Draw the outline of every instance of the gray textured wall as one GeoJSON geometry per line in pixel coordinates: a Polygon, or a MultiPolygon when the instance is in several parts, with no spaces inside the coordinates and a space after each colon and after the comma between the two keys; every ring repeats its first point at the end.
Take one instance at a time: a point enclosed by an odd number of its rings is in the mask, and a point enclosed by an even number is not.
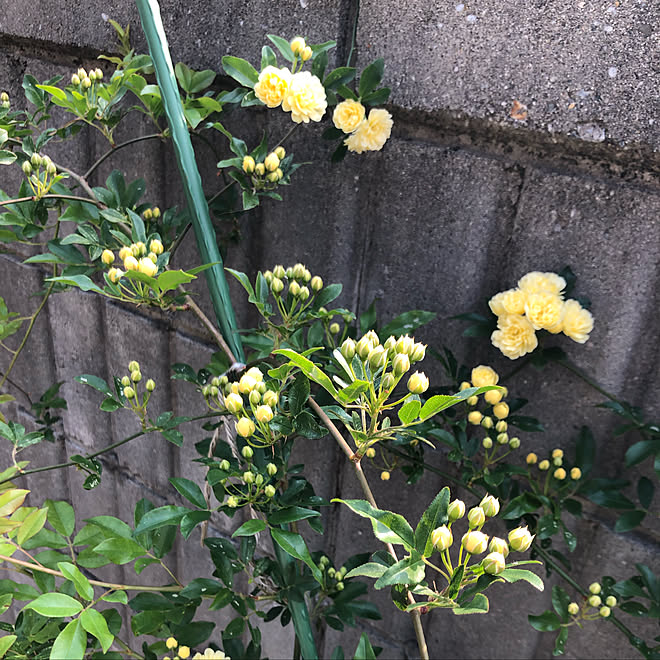
{"type": "MultiPolygon", "coordinates": [[[[505,372],[511,366],[485,341],[461,339],[462,326],[448,317],[483,305],[484,298],[512,285],[528,270],[558,270],[569,263],[578,276],[578,293],[590,296],[597,325],[587,345],[558,341],[573,359],[610,390],[658,413],[658,249],[659,243],[658,4],[645,0],[517,3],[362,0],[357,38],[359,64],[384,56],[395,124],[392,138],[381,153],[348,157],[342,167],[330,167],[317,125],[297,132],[289,148],[315,164],[299,171],[282,204],[265,204],[244,222],[244,240],[230,251],[229,265],[249,272],[300,259],[327,281],[344,282],[343,303],[360,313],[376,295],[383,319],[411,308],[434,310],[439,317],[418,336],[433,346],[448,344],[469,364],[488,363],[505,372]],[[525,122],[509,116],[514,99],[528,107],[525,122]]],[[[171,361],[203,365],[214,349],[191,319],[171,319],[136,311],[76,292],[51,299],[12,378],[32,395],[59,379],[72,402],[64,420],[65,442],[39,448],[33,465],[53,463],[69,454],[100,448],[136,430],[133,418],[98,413],[98,396],[70,380],[80,373],[121,374],[130,358],[140,360],[145,375],[158,381],[154,406],[186,413],[203,408],[189,386],[167,379],[171,361]]],[[[161,9],[174,60],[219,71],[221,57],[229,52],[256,61],[266,33],[303,34],[313,43],[336,37],[338,62],[346,59],[355,7],[351,0],[298,0],[177,3],[166,0],[161,9]]],[[[25,71],[40,76],[69,73],[114,46],[113,34],[102,15],[132,24],[138,46],[143,45],[135,9],[130,0],[85,3],[0,0],[0,86],[16,98],[25,71]]],[[[189,474],[194,442],[204,433],[192,426],[181,451],[152,436],[120,449],[106,458],[103,486],[86,494],[76,473],[47,473],[29,483],[36,494],[73,499],[82,518],[104,512],[130,519],[135,501],[146,495],[160,504],[176,501],[167,477],[189,474]]],[[[552,636],[537,633],[526,624],[526,613],[546,609],[550,597],[518,585],[492,593],[490,615],[468,620],[438,610],[424,618],[433,657],[551,657],[552,636]]],[[[597,433],[599,469],[603,476],[616,476],[629,439],[612,437],[613,417],[590,407],[603,397],[558,369],[521,375],[513,391],[534,401],[533,408],[550,430],[542,437],[522,435],[525,451],[566,445],[585,420],[597,433]]],[[[613,533],[613,519],[594,510],[578,527],[581,542],[575,554],[576,575],[583,585],[607,572],[619,579],[631,575],[635,560],[657,565],[658,529],[645,529],[624,538],[613,533]]],[[[97,175],[101,182],[114,166],[148,181],[147,199],[164,207],[181,201],[170,147],[151,142],[108,161],[97,175]]],[[[351,472],[330,439],[301,443],[300,452],[320,495],[360,496],[351,472]]],[[[373,593],[385,618],[366,627],[374,643],[383,646],[385,658],[415,657],[413,629],[380,592],[373,593]]],[[[405,488],[399,473],[384,487],[372,473],[379,504],[415,518],[443,483],[429,474],[414,488],[405,488]]],[[[568,658],[633,658],[634,652],[611,626],[601,623],[569,637],[568,658]]],[[[342,559],[372,544],[368,526],[336,508],[325,536],[311,541],[342,559]]],[[[12,310],[27,311],[35,304],[23,295],[38,286],[39,273],[16,256],[0,255],[0,292],[12,310]]],[[[105,150],[92,134],[50,154],[83,169],[105,150]]],[[[175,568],[185,580],[204,574],[209,565],[195,541],[179,548],[175,568]]],[[[289,128],[283,112],[257,112],[248,129],[235,129],[253,137],[265,126],[277,136],[289,128]]],[[[275,623],[264,634],[266,654],[288,657],[292,638],[275,623]]],[[[327,632],[324,655],[339,641],[353,649],[360,631],[327,632]]],[[[212,185],[215,158],[199,146],[204,179],[212,185]]],[[[235,289],[240,326],[254,321],[240,290],[235,289]]],[[[124,139],[150,130],[139,125],[123,131],[124,139]]],[[[196,261],[193,243],[187,242],[183,262],[196,261]]],[[[30,422],[20,404],[12,411],[19,421],[30,422]]],[[[15,190],[3,169],[2,190],[15,190]]],[[[220,517],[214,524],[221,533],[229,528],[220,517]]],[[[144,580],[161,579],[145,570],[144,580]]]]}

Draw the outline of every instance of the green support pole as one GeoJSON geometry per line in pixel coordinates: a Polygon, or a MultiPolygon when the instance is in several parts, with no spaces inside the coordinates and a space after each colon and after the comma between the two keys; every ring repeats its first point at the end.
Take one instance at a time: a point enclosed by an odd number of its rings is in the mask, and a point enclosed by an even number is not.
{"type": "Polygon", "coordinates": [[[143,28],[153,62],[164,108],[172,135],[175,152],[200,255],[204,263],[216,263],[213,267],[205,271],[206,278],[218,324],[237,361],[245,362],[245,358],[240,338],[236,326],[236,321],[222,262],[203,189],[188,129],[186,123],[158,4],[155,0],[136,0],[143,28]]]}

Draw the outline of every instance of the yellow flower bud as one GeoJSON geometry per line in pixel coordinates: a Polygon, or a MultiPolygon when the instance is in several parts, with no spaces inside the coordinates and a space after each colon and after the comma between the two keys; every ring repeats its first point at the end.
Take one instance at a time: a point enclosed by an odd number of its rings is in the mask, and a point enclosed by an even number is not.
{"type": "Polygon", "coordinates": [[[156,255],[159,255],[163,253],[164,249],[163,245],[161,241],[157,239],[153,239],[150,243],[149,250],[156,255]]]}
{"type": "Polygon", "coordinates": [[[95,71],[95,75],[97,80],[102,80],[103,76],[104,75],[102,70],[100,68],[96,68],[95,71]]]}
{"type": "Polygon", "coordinates": [[[509,414],[509,406],[504,402],[500,402],[493,407],[493,413],[498,419],[502,419],[506,418],[509,414]]]}
{"type": "Polygon", "coordinates": [[[329,330],[331,334],[337,334],[340,332],[341,328],[339,324],[337,323],[333,323],[329,326],[329,330]]]}
{"type": "Polygon", "coordinates": [[[509,442],[509,438],[508,434],[504,433],[503,433],[496,435],[496,439],[499,444],[505,444],[509,442]]]}
{"type": "Polygon", "coordinates": [[[307,300],[309,298],[310,294],[309,290],[307,286],[302,286],[301,288],[300,286],[299,298],[303,301],[307,300]]]}
{"type": "Polygon", "coordinates": [[[410,368],[410,359],[407,354],[403,353],[397,353],[392,362],[392,371],[396,377],[400,377],[407,372],[410,368]]]}
{"type": "Polygon", "coordinates": [[[531,452],[527,455],[526,460],[527,465],[532,465],[536,464],[538,460],[538,456],[535,453],[531,452]]]}
{"type": "Polygon", "coordinates": [[[253,389],[249,394],[249,399],[250,403],[254,406],[258,405],[261,401],[261,395],[257,389],[253,389]]]}
{"type": "Polygon", "coordinates": [[[498,421],[495,427],[497,432],[499,433],[506,432],[508,428],[508,423],[502,420],[501,420],[499,421],[498,421]]]}
{"type": "Polygon", "coordinates": [[[174,649],[178,646],[178,643],[176,639],[172,637],[169,637],[166,641],[166,647],[171,650],[174,649]]]}
{"type": "Polygon", "coordinates": [[[144,274],[150,277],[154,277],[158,272],[158,268],[152,260],[147,257],[142,257],[139,262],[139,271],[144,274]]]}
{"type": "Polygon", "coordinates": [[[265,173],[265,167],[263,163],[257,163],[255,166],[255,171],[254,169],[255,174],[259,176],[263,176],[265,173]]]}
{"type": "Polygon", "coordinates": [[[301,55],[306,47],[306,43],[304,37],[297,36],[290,42],[290,46],[292,51],[294,55],[301,55]]]}
{"type": "Polygon", "coordinates": [[[255,416],[258,421],[262,423],[266,423],[270,422],[273,418],[274,414],[272,410],[268,405],[262,405],[257,408],[255,412],[255,416]]]}
{"type": "Polygon", "coordinates": [[[470,528],[479,527],[485,523],[486,517],[484,510],[480,507],[473,507],[468,513],[468,523],[470,528]]]}
{"type": "Polygon", "coordinates": [[[130,387],[125,387],[123,390],[124,397],[128,399],[135,397],[135,391],[132,387],[128,386],[130,387]]]}
{"type": "Polygon", "coordinates": [[[486,495],[481,501],[479,506],[483,511],[488,518],[492,518],[498,514],[500,510],[500,505],[499,500],[495,497],[491,495],[486,495]]]}
{"type": "Polygon", "coordinates": [[[571,469],[570,474],[571,479],[575,480],[579,480],[581,478],[582,474],[582,473],[579,467],[575,467],[571,469]]]}
{"type": "Polygon", "coordinates": [[[254,159],[251,155],[247,155],[243,158],[242,165],[242,170],[248,174],[252,174],[255,170],[256,164],[254,159]]]}
{"type": "Polygon", "coordinates": [[[539,470],[543,471],[547,471],[550,467],[550,462],[546,459],[544,459],[538,464],[539,470]]]}
{"type": "Polygon", "coordinates": [[[296,263],[292,269],[292,275],[294,279],[301,280],[305,278],[305,273],[306,269],[303,263],[296,263]]]}
{"type": "Polygon", "coordinates": [[[323,286],[323,282],[322,278],[318,276],[314,276],[311,280],[310,285],[313,291],[317,292],[321,290],[323,286]]]}
{"type": "Polygon", "coordinates": [[[367,449],[365,454],[368,458],[372,459],[375,457],[376,453],[375,449],[371,447],[367,449]]]}
{"type": "Polygon", "coordinates": [[[238,507],[239,503],[237,497],[232,495],[233,496],[228,497],[227,502],[226,501],[227,506],[231,508],[235,508],[238,507]]]}
{"type": "Polygon", "coordinates": [[[92,82],[90,78],[88,77],[86,77],[82,79],[82,84],[83,88],[87,89],[91,87],[92,82]]]}
{"type": "Polygon", "coordinates": [[[593,583],[589,585],[589,592],[596,595],[600,594],[602,589],[600,584],[596,582],[593,583]]]}
{"type": "Polygon", "coordinates": [[[436,550],[441,552],[451,547],[453,543],[453,535],[451,530],[445,525],[443,525],[435,529],[431,534],[431,541],[436,550]]]}
{"type": "Polygon", "coordinates": [[[245,471],[242,476],[244,483],[249,484],[250,484],[254,483],[255,479],[255,477],[254,473],[250,471],[245,471]]]}
{"type": "Polygon", "coordinates": [[[243,400],[240,394],[230,393],[225,399],[225,406],[230,413],[236,414],[243,409],[243,400]]]}
{"type": "Polygon", "coordinates": [[[278,469],[276,465],[272,463],[268,463],[266,468],[269,476],[275,476],[277,473],[278,469]]]}
{"type": "Polygon", "coordinates": [[[600,607],[602,603],[601,599],[599,595],[593,595],[588,598],[588,602],[590,606],[596,608],[600,607]]]}
{"type": "Polygon", "coordinates": [[[108,272],[108,277],[112,283],[116,284],[121,278],[125,273],[119,269],[117,268],[111,268],[108,272]]]}
{"type": "Polygon", "coordinates": [[[491,438],[487,436],[487,437],[484,438],[482,442],[482,446],[486,449],[491,449],[493,445],[493,442],[491,438]]]}
{"type": "Polygon", "coordinates": [[[563,450],[557,448],[553,450],[551,455],[552,459],[563,458],[564,454],[563,450]]]}
{"type": "Polygon", "coordinates": [[[497,537],[493,537],[490,542],[488,550],[491,552],[496,552],[500,554],[505,558],[509,555],[509,546],[507,541],[501,538],[497,537]]]}
{"type": "Polygon", "coordinates": [[[284,284],[282,280],[278,277],[274,277],[271,284],[271,290],[274,294],[278,294],[282,292],[284,288],[284,284]]]}
{"type": "Polygon", "coordinates": [[[139,264],[136,258],[132,255],[124,258],[124,268],[128,271],[139,271],[139,264]]]}
{"type": "Polygon", "coordinates": [[[519,527],[514,529],[509,532],[508,537],[509,544],[512,550],[520,552],[525,552],[531,546],[534,536],[529,531],[527,527],[519,527]]]}
{"type": "Polygon", "coordinates": [[[152,209],[148,208],[143,212],[143,216],[145,220],[151,220],[153,217],[153,213],[152,209]]]}
{"type": "Polygon", "coordinates": [[[492,418],[489,416],[484,416],[481,421],[481,424],[483,428],[489,429],[493,428],[494,424],[492,418]]]}
{"type": "Polygon", "coordinates": [[[256,428],[254,422],[250,419],[246,417],[243,417],[235,423],[236,432],[242,437],[249,437],[254,434],[256,428]]]}
{"type": "Polygon", "coordinates": [[[388,471],[382,471],[380,475],[381,480],[384,481],[389,481],[390,477],[390,472],[388,471]]]}
{"type": "Polygon", "coordinates": [[[312,58],[313,52],[310,46],[306,46],[300,55],[303,61],[307,61],[312,58]]]}
{"type": "Polygon", "coordinates": [[[448,518],[450,522],[454,522],[460,519],[465,515],[466,507],[465,503],[463,501],[456,499],[449,504],[448,509],[448,518]]]}
{"type": "Polygon", "coordinates": [[[161,214],[159,207],[158,208],[157,206],[152,209],[154,219],[155,218],[159,218],[161,214]]]}
{"type": "Polygon", "coordinates": [[[132,256],[132,251],[130,247],[126,246],[123,246],[119,251],[119,257],[122,262],[129,256],[132,256]]]}
{"type": "Polygon", "coordinates": [[[280,160],[280,161],[284,159],[286,154],[284,147],[280,146],[278,146],[273,150],[274,152],[280,160]]]}
{"type": "Polygon", "coordinates": [[[251,459],[254,455],[254,450],[248,445],[244,447],[243,447],[241,451],[241,455],[246,459],[251,459]]]}
{"type": "Polygon", "coordinates": [[[131,381],[136,383],[141,381],[142,380],[142,376],[140,371],[138,370],[133,370],[130,375],[130,379],[131,381]]]}
{"type": "Polygon", "coordinates": [[[483,416],[481,412],[474,410],[469,413],[467,418],[470,423],[474,425],[479,425],[481,422],[483,416]]]}
{"type": "Polygon", "coordinates": [[[270,172],[276,171],[280,164],[280,160],[277,155],[273,152],[269,153],[264,160],[264,165],[266,169],[270,172]]]}
{"type": "Polygon", "coordinates": [[[30,176],[33,170],[32,171],[32,166],[30,162],[28,161],[24,161],[22,165],[22,170],[26,176],[30,176]]]}
{"type": "Polygon", "coordinates": [[[125,387],[130,386],[131,382],[130,378],[128,376],[124,376],[121,380],[121,384],[125,387]]]}
{"type": "Polygon", "coordinates": [[[247,374],[244,374],[239,381],[239,392],[242,394],[248,394],[256,387],[257,381],[251,376],[247,374]]]}
{"type": "Polygon", "coordinates": [[[295,280],[290,283],[289,287],[289,291],[292,296],[296,297],[300,294],[300,290],[301,288],[297,281],[296,282],[295,280]]]}
{"type": "Polygon", "coordinates": [[[180,646],[177,651],[178,656],[183,660],[187,660],[187,659],[190,655],[190,648],[186,646],[180,646]]]}
{"type": "Polygon", "coordinates": [[[74,73],[71,78],[71,84],[76,85],[74,86],[79,86],[81,82],[80,77],[76,74],[74,73]]]}
{"type": "Polygon", "coordinates": [[[471,383],[467,382],[468,381],[464,381],[460,384],[459,391],[463,391],[472,387],[471,383]]]}
{"type": "Polygon", "coordinates": [[[566,471],[565,469],[560,467],[555,470],[553,475],[556,479],[560,480],[564,480],[566,477],[566,471]]]}
{"type": "Polygon", "coordinates": [[[478,401],[478,396],[475,395],[468,398],[466,401],[468,405],[473,406],[477,405],[478,401]]]}
{"type": "Polygon", "coordinates": [[[521,441],[518,437],[514,437],[509,440],[509,447],[514,450],[519,448],[520,446],[521,441]]]}
{"type": "Polygon", "coordinates": [[[409,356],[413,353],[415,344],[414,339],[407,335],[399,337],[397,341],[395,347],[397,353],[404,353],[409,356]]]}
{"type": "Polygon", "coordinates": [[[427,376],[422,372],[417,371],[409,377],[407,386],[409,391],[414,394],[422,394],[428,389],[429,385],[429,380],[427,376]]]}
{"type": "Polygon", "coordinates": [[[497,575],[503,571],[506,567],[505,558],[500,552],[490,552],[482,561],[482,566],[486,574],[497,575]]]}
{"type": "Polygon", "coordinates": [[[96,74],[95,70],[91,70],[88,75],[88,76],[93,83],[96,79],[96,74]]]}
{"type": "Polygon", "coordinates": [[[152,379],[148,379],[145,384],[145,387],[148,392],[153,392],[155,389],[156,385],[154,380],[152,379]]]}
{"type": "Polygon", "coordinates": [[[281,265],[276,265],[273,269],[273,275],[278,278],[282,279],[286,276],[286,272],[283,266],[281,265]]]}
{"type": "Polygon", "coordinates": [[[415,343],[413,349],[412,353],[410,357],[411,362],[417,362],[423,360],[425,357],[426,345],[419,343],[415,343]]]}
{"type": "Polygon", "coordinates": [[[495,405],[501,401],[502,397],[502,390],[490,390],[484,393],[484,398],[486,402],[492,405],[495,405]]]}
{"type": "Polygon", "coordinates": [[[575,602],[571,602],[568,606],[567,610],[569,614],[574,616],[578,614],[579,610],[579,605],[575,602]]]}
{"type": "Polygon", "coordinates": [[[473,530],[464,535],[461,542],[464,550],[470,554],[481,554],[487,550],[489,537],[481,531],[473,530]]]}
{"type": "Polygon", "coordinates": [[[354,340],[348,337],[342,344],[340,350],[341,354],[344,358],[350,362],[356,353],[356,344],[354,340]]]}
{"type": "Polygon", "coordinates": [[[611,609],[606,606],[602,606],[599,611],[599,615],[604,618],[610,617],[611,613],[611,609]]]}
{"type": "Polygon", "coordinates": [[[368,355],[367,358],[369,365],[373,371],[376,371],[384,366],[387,360],[387,353],[383,346],[378,345],[371,350],[368,355]]]}
{"type": "Polygon", "coordinates": [[[220,469],[226,472],[230,470],[230,464],[228,460],[224,459],[220,462],[219,468],[220,466],[220,469]]]}
{"type": "Polygon", "coordinates": [[[274,486],[270,484],[266,486],[264,490],[264,495],[265,493],[266,497],[271,498],[275,495],[276,491],[275,487],[274,486]]]}
{"type": "Polygon", "coordinates": [[[263,395],[262,399],[264,404],[268,405],[269,407],[274,408],[277,406],[279,398],[277,393],[271,390],[267,390],[263,395]]]}
{"type": "Polygon", "coordinates": [[[605,603],[609,608],[617,606],[617,601],[616,597],[612,596],[608,596],[605,601],[605,603]]]}

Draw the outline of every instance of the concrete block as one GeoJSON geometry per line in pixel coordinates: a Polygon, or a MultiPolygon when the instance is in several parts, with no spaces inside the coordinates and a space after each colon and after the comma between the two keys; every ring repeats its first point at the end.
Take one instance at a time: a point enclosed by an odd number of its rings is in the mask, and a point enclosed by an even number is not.
{"type": "Polygon", "coordinates": [[[593,1],[551,8],[536,4],[504,6],[483,0],[465,3],[422,4],[411,1],[399,4],[394,19],[391,4],[368,0],[361,3],[358,35],[360,67],[381,56],[386,60],[385,84],[394,90],[390,101],[400,107],[425,110],[447,110],[459,115],[486,119],[501,124],[517,125],[533,131],[571,135],[583,141],[633,145],[640,142],[655,150],[659,144],[653,109],[647,100],[648,90],[658,87],[658,74],[651,64],[659,10],[650,2],[620,4],[593,1]],[[524,113],[514,113],[514,100],[525,106],[524,113]]]}

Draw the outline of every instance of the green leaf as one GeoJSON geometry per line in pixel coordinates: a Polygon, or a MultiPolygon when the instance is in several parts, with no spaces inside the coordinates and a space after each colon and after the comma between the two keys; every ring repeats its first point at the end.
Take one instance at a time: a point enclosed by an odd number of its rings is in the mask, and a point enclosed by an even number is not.
{"type": "Polygon", "coordinates": [[[252,89],[259,78],[259,74],[249,62],[241,58],[226,55],[222,57],[222,67],[227,74],[244,86],[252,89]]]}
{"type": "Polygon", "coordinates": [[[266,529],[268,525],[263,521],[259,519],[251,519],[242,524],[232,535],[232,538],[239,536],[239,537],[248,536],[252,536],[266,529]]]}
{"type": "Polygon", "coordinates": [[[360,97],[370,94],[378,85],[382,79],[384,71],[384,58],[379,58],[364,69],[361,75],[359,85],[359,93],[360,97]]]}
{"type": "Polygon", "coordinates": [[[199,508],[202,509],[207,509],[208,505],[201,489],[198,484],[188,479],[174,477],[169,479],[169,481],[183,497],[199,508]]]}
{"type": "Polygon", "coordinates": [[[67,562],[59,562],[57,566],[60,572],[69,580],[73,583],[76,590],[79,595],[86,600],[91,601],[94,597],[94,590],[89,581],[75,565],[67,562]]]}
{"type": "Polygon", "coordinates": [[[534,573],[528,570],[512,568],[506,568],[497,576],[508,582],[513,583],[522,580],[527,582],[540,591],[544,591],[544,584],[540,577],[534,573]]]}
{"type": "Polygon", "coordinates": [[[630,446],[626,452],[625,457],[625,463],[626,467],[631,467],[643,461],[649,456],[656,454],[657,455],[660,451],[660,440],[654,439],[650,440],[642,440],[630,446]]]}
{"type": "Polygon", "coordinates": [[[415,549],[424,557],[429,557],[433,552],[433,545],[431,539],[432,532],[437,528],[447,523],[448,519],[447,511],[450,498],[450,491],[448,487],[444,487],[436,496],[430,505],[424,512],[415,530],[415,549]]]}
{"type": "Polygon", "coordinates": [[[275,54],[273,50],[269,46],[265,45],[262,48],[261,66],[261,70],[265,69],[268,66],[277,66],[277,59],[275,54]]]}
{"type": "Polygon", "coordinates": [[[345,578],[363,576],[378,579],[384,574],[388,567],[382,564],[374,562],[368,562],[351,570],[346,574],[345,578]]]}
{"type": "Polygon", "coordinates": [[[271,534],[274,541],[288,554],[297,559],[304,562],[310,569],[315,579],[321,584],[323,579],[320,571],[312,559],[304,540],[299,534],[278,529],[271,529],[271,534]]]}
{"type": "Polygon", "coordinates": [[[405,334],[411,334],[417,329],[433,320],[437,315],[436,313],[420,310],[411,310],[398,316],[384,326],[379,332],[381,336],[386,338],[391,335],[395,336],[405,334]]]}
{"type": "Polygon", "coordinates": [[[408,522],[400,515],[389,511],[377,509],[373,507],[367,502],[363,500],[344,500],[337,498],[331,502],[339,502],[344,504],[357,514],[371,520],[374,533],[378,539],[385,543],[402,544],[408,550],[414,549],[414,534],[412,529],[408,522]]]}
{"type": "Polygon", "coordinates": [[[79,619],[75,619],[67,624],[65,628],[58,635],[53,644],[50,655],[50,660],[82,660],[87,646],[87,637],[79,619]]]}
{"type": "Polygon", "coordinates": [[[40,596],[23,608],[30,609],[45,617],[54,617],[58,618],[62,617],[73,616],[79,613],[83,608],[81,603],[68,595],[59,593],[48,593],[40,596]]]}
{"type": "Polygon", "coordinates": [[[46,521],[48,510],[44,508],[32,512],[25,518],[17,532],[17,542],[19,546],[23,546],[25,542],[31,538],[42,529],[46,521]]]}
{"type": "Polygon", "coordinates": [[[366,633],[362,633],[355,652],[354,655],[354,660],[376,660],[376,656],[366,633]]]}
{"type": "Polygon", "coordinates": [[[15,635],[6,635],[0,638],[0,659],[4,657],[6,653],[11,647],[18,637],[15,635]]]}
{"type": "Polygon", "coordinates": [[[98,611],[91,609],[87,609],[80,615],[80,622],[83,628],[97,639],[101,645],[103,652],[106,653],[114,640],[114,636],[110,632],[105,618],[98,611]]]}
{"type": "Polygon", "coordinates": [[[456,568],[452,574],[450,582],[447,588],[447,598],[454,599],[459,594],[461,585],[465,571],[465,565],[461,564],[456,568]]]}
{"type": "Polygon", "coordinates": [[[561,621],[558,615],[550,610],[548,610],[539,615],[528,615],[528,621],[533,628],[541,632],[547,632],[559,629],[561,625],[561,621]]]}
{"type": "Polygon", "coordinates": [[[323,85],[326,90],[332,90],[337,88],[342,85],[346,85],[354,79],[356,74],[356,69],[353,67],[340,67],[330,72],[323,81],[323,85]]]}
{"type": "Polygon", "coordinates": [[[553,652],[554,656],[562,655],[564,653],[565,645],[568,635],[568,627],[563,627],[560,631],[555,641],[553,652]]]}
{"type": "Polygon", "coordinates": [[[74,380],[82,384],[87,385],[109,396],[113,396],[113,392],[108,385],[105,380],[99,377],[92,375],[84,374],[74,378],[74,380]]]}
{"type": "Polygon", "coordinates": [[[337,298],[341,294],[343,287],[342,283],[334,283],[324,287],[314,298],[314,301],[312,306],[314,310],[318,311],[322,307],[326,306],[337,298]]]}
{"type": "Polygon", "coordinates": [[[249,294],[249,298],[255,298],[254,290],[246,274],[228,267],[224,268],[235,277],[247,292],[249,294]]]}
{"type": "Polygon", "coordinates": [[[452,610],[455,615],[480,614],[488,613],[489,609],[489,602],[487,597],[482,593],[478,593],[470,603],[462,607],[455,608],[452,610]]]}
{"type": "Polygon", "coordinates": [[[289,405],[289,411],[292,416],[295,417],[302,411],[308,399],[310,392],[309,380],[304,374],[300,373],[296,377],[288,393],[289,405]]]}
{"type": "Polygon", "coordinates": [[[13,152],[6,150],[0,150],[0,165],[10,165],[16,160],[17,156],[13,152]]]}
{"type": "Polygon", "coordinates": [[[279,525],[320,516],[320,512],[310,509],[298,506],[293,506],[274,512],[268,516],[268,522],[273,525],[279,525]]]}
{"type": "Polygon", "coordinates": [[[591,430],[586,426],[582,426],[579,433],[576,444],[576,466],[581,469],[583,476],[586,476],[591,470],[594,463],[596,451],[596,444],[591,430]]]}
{"type": "Polygon", "coordinates": [[[120,565],[128,563],[141,556],[146,554],[146,550],[136,542],[130,539],[116,537],[107,539],[94,547],[94,552],[103,556],[110,560],[112,563],[120,565]]]}
{"type": "Polygon", "coordinates": [[[380,589],[386,586],[399,584],[408,585],[414,585],[419,583],[424,580],[425,572],[425,565],[420,556],[417,552],[413,550],[411,556],[403,559],[397,562],[392,566],[388,568],[374,584],[375,589],[380,589]]]}
{"type": "Polygon", "coordinates": [[[194,279],[196,279],[195,275],[179,270],[169,270],[160,274],[156,279],[158,288],[162,291],[165,292],[175,289],[180,284],[188,283],[194,279]]]}
{"type": "Polygon", "coordinates": [[[101,601],[116,603],[127,604],[128,600],[126,592],[122,590],[118,590],[105,595],[101,597],[101,601]]]}
{"type": "Polygon", "coordinates": [[[628,511],[621,515],[617,520],[614,527],[615,532],[620,533],[624,533],[630,531],[640,525],[646,515],[646,511],[637,510],[632,511],[628,511]]]}
{"type": "Polygon", "coordinates": [[[338,397],[337,391],[329,377],[318,367],[312,362],[305,357],[290,349],[279,349],[272,352],[275,354],[280,354],[288,358],[295,366],[299,367],[304,374],[311,380],[319,384],[334,397],[338,397]]]}
{"type": "Polygon", "coordinates": [[[282,55],[287,61],[292,62],[294,61],[294,56],[289,43],[286,39],[273,34],[268,34],[267,37],[277,48],[282,55]]]}
{"type": "Polygon", "coordinates": [[[646,477],[641,477],[638,482],[637,487],[637,492],[640,503],[644,509],[649,509],[653,500],[654,490],[654,486],[651,480],[646,477]]]}
{"type": "Polygon", "coordinates": [[[134,534],[136,536],[145,532],[155,530],[167,525],[178,525],[182,517],[187,514],[190,510],[186,508],[172,505],[166,505],[149,511],[144,515],[135,529],[134,534]]]}
{"type": "Polygon", "coordinates": [[[370,385],[369,381],[360,380],[356,380],[345,388],[339,391],[337,398],[344,404],[352,403],[354,401],[363,393],[369,389],[370,385]]]}
{"type": "Polygon", "coordinates": [[[98,287],[87,275],[73,275],[71,276],[59,276],[48,278],[44,281],[51,282],[57,282],[80,288],[83,291],[92,291],[100,294],[104,294],[103,290],[98,287]]]}
{"type": "Polygon", "coordinates": [[[418,400],[411,400],[404,404],[398,411],[398,416],[401,422],[405,426],[410,424],[417,419],[421,408],[421,402],[418,400]]]}
{"type": "Polygon", "coordinates": [[[47,521],[56,531],[64,536],[69,536],[73,534],[75,526],[75,512],[73,508],[69,503],[62,501],[55,501],[48,499],[44,503],[48,510],[47,521]]]}
{"type": "Polygon", "coordinates": [[[197,510],[199,511],[191,511],[187,513],[181,518],[180,525],[181,533],[184,539],[188,539],[193,530],[197,525],[210,519],[212,513],[208,510],[204,511],[197,510]]]}

